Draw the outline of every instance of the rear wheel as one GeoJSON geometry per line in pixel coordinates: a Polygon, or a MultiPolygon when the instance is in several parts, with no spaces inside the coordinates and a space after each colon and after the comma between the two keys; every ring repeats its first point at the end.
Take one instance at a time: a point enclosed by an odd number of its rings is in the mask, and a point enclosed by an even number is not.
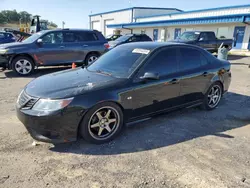
{"type": "Polygon", "coordinates": [[[87,61],[85,61],[87,65],[91,65],[93,63],[98,59],[100,55],[96,53],[91,53],[87,55],[86,60],[87,61]]]}
{"type": "Polygon", "coordinates": [[[18,74],[22,76],[27,76],[33,73],[35,67],[33,62],[31,58],[24,56],[19,56],[15,58],[14,58],[12,62],[12,69],[18,74]]]}
{"type": "Polygon", "coordinates": [[[210,87],[208,91],[205,96],[203,104],[203,108],[207,110],[211,110],[215,109],[218,105],[221,99],[223,91],[221,84],[216,82],[212,85],[210,87]]]}
{"type": "Polygon", "coordinates": [[[111,141],[113,139],[121,132],[123,125],[123,114],[121,108],[117,105],[113,103],[109,102],[105,102],[100,104],[99,104],[92,108],[84,117],[80,126],[80,133],[81,135],[86,141],[97,144],[100,144],[111,141]]]}

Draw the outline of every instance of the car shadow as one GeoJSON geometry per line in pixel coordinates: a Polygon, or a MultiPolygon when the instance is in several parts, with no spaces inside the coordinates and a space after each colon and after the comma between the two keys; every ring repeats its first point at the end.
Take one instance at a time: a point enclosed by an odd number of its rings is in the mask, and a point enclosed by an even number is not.
{"type": "Polygon", "coordinates": [[[13,71],[12,70],[8,70],[4,71],[4,73],[7,79],[8,78],[16,78],[20,77],[31,78],[36,78],[40,76],[56,72],[61,71],[68,69],[72,68],[70,67],[72,66],[60,66],[58,67],[40,67],[37,69],[35,69],[34,73],[32,75],[28,76],[21,76],[17,74],[13,71]]]}
{"type": "Polygon", "coordinates": [[[158,116],[146,121],[126,126],[127,128],[121,135],[111,142],[99,145],[90,144],[81,139],[75,142],[54,145],[50,150],[55,152],[91,155],[112,155],[145,151],[173,145],[201,137],[208,136],[208,135],[225,139],[230,139],[235,138],[229,133],[224,133],[227,131],[245,126],[250,124],[250,117],[249,113],[250,97],[235,93],[228,93],[222,100],[220,105],[215,110],[209,111],[200,110],[199,108],[184,109],[158,116]]]}
{"type": "Polygon", "coordinates": [[[247,56],[233,55],[229,55],[228,58],[229,62],[231,60],[237,60],[241,59],[250,58],[247,56]]]}

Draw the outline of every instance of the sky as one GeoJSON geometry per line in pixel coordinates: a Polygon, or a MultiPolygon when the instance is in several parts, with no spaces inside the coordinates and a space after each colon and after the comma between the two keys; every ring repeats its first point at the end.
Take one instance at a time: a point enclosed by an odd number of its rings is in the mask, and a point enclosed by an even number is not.
{"type": "Polygon", "coordinates": [[[66,22],[65,27],[70,28],[88,28],[89,24],[89,19],[88,15],[96,13],[109,11],[137,6],[150,7],[173,8],[177,8],[183,10],[194,10],[227,6],[250,4],[250,0],[173,0],[110,0],[0,0],[0,10],[11,10],[15,9],[19,12],[20,11],[26,11],[34,15],[40,15],[42,19],[52,21],[58,25],[58,27],[62,27],[62,21],[66,22]]]}

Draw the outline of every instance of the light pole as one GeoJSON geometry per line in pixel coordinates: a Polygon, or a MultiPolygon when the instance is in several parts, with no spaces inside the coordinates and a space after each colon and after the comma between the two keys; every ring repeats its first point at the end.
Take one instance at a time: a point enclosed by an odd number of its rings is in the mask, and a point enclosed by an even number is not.
{"type": "Polygon", "coordinates": [[[63,20],[62,23],[62,29],[64,29],[65,22],[63,20]]]}

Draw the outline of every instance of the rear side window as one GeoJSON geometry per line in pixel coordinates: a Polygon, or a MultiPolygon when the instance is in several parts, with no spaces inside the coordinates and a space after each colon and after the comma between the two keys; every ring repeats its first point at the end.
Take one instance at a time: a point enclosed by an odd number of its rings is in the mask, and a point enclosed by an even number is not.
{"type": "MultiPolygon", "coordinates": [[[[170,48],[172,49],[165,49],[157,53],[145,66],[142,73],[143,74],[146,72],[158,73],[160,75],[158,76],[163,76],[168,75],[174,73],[176,73],[178,70],[177,54],[177,50],[174,48],[170,48]]],[[[140,76],[142,76],[141,74],[140,76]]]]}
{"type": "Polygon", "coordinates": [[[180,64],[180,69],[183,71],[192,70],[198,68],[203,65],[206,65],[208,63],[207,60],[203,54],[198,50],[190,48],[180,48],[181,57],[180,64]]]}
{"type": "Polygon", "coordinates": [[[142,35],[142,41],[153,41],[150,39],[151,38],[146,35],[142,35]]]}
{"type": "Polygon", "coordinates": [[[64,32],[64,42],[78,42],[78,40],[74,32],[64,32]]]}
{"type": "Polygon", "coordinates": [[[75,40],[75,42],[79,42],[90,41],[97,41],[98,39],[98,38],[95,33],[91,32],[74,32],[75,40]]]}

